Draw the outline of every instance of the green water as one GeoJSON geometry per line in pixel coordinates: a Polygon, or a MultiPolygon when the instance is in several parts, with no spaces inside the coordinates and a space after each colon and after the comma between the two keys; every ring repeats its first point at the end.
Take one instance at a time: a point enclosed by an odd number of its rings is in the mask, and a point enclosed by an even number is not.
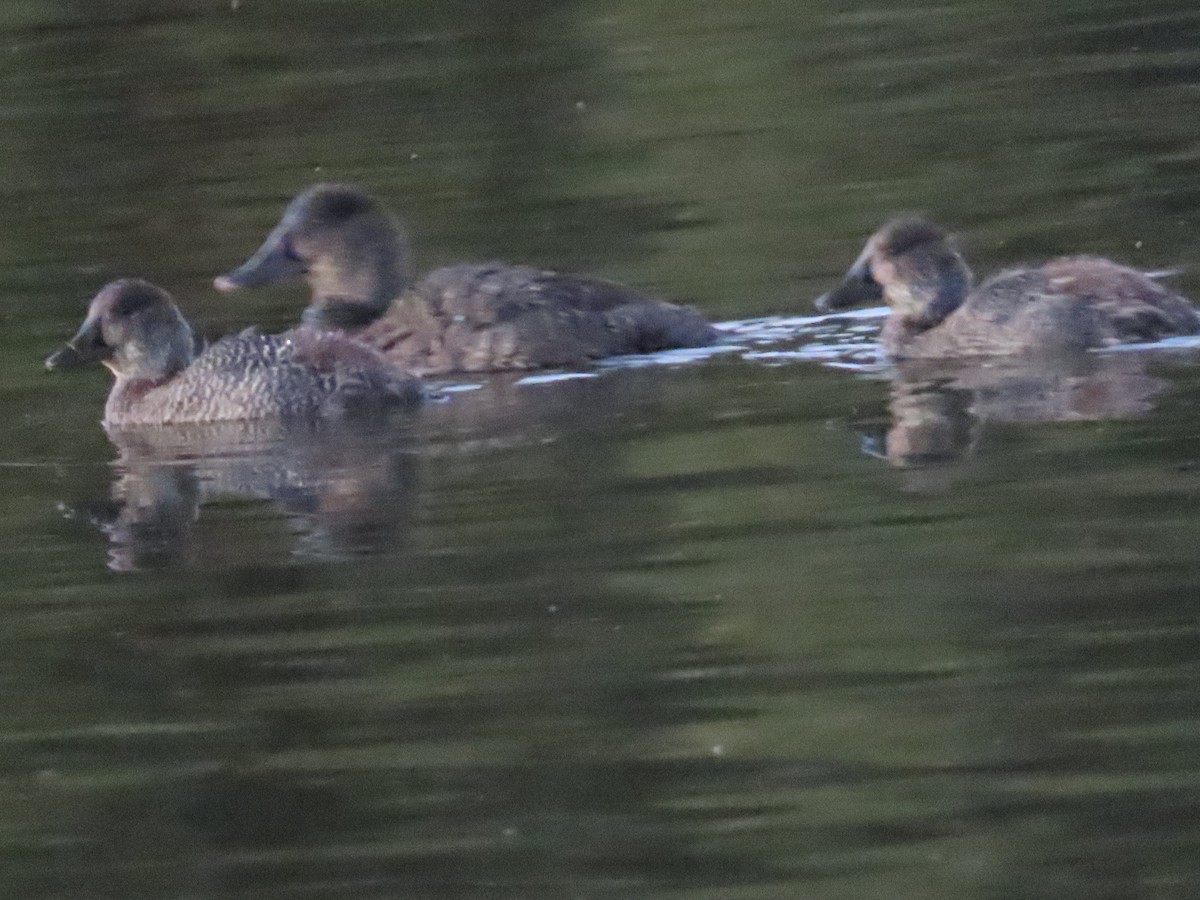
{"type": "Polygon", "coordinates": [[[279,435],[268,429],[211,429],[110,439],[99,426],[106,374],[46,374],[40,360],[76,328],[89,295],[109,278],[136,273],[164,284],[208,335],[296,319],[300,288],[218,297],[207,283],[254,249],[291,195],[318,178],[365,183],[409,223],[419,266],[497,257],[601,274],[696,303],[720,320],[805,312],[889,214],[921,208],[957,231],[978,270],[1081,249],[1150,268],[1183,267],[1179,289],[1198,295],[1200,12],[1185,2],[953,3],[933,6],[767,0],[663,2],[82,2],[23,0],[0,11],[0,408],[7,421],[0,490],[0,895],[24,898],[996,898],[1191,898],[1200,893],[1200,379],[1193,354],[1099,360],[1065,376],[882,375],[737,352],[690,364],[606,370],[597,378],[524,385],[502,378],[374,430],[279,435]]]}

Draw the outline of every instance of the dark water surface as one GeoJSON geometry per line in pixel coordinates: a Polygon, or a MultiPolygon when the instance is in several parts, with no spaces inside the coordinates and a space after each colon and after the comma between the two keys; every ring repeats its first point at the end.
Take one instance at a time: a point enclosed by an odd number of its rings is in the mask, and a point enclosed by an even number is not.
{"type": "Polygon", "coordinates": [[[594,272],[695,302],[722,320],[805,313],[880,222],[900,209],[923,209],[957,230],[980,269],[1081,249],[1151,268],[1184,266],[1180,289],[1200,293],[1200,12],[1189,2],[954,2],[930,6],[771,0],[443,2],[25,2],[0,11],[0,399],[8,436],[0,463],[0,895],[24,898],[1115,898],[1200,896],[1200,370],[1194,350],[1099,355],[1057,370],[882,370],[869,343],[874,321],[744,322],[727,330],[739,349],[687,364],[606,367],[594,378],[477,381],[412,417],[353,431],[223,427],[106,435],[99,425],[106,374],[46,375],[39,361],[76,327],[87,297],[108,278],[138,273],[170,287],[207,334],[291,323],[303,302],[300,288],[218,298],[207,282],[253,250],[290,195],[317,178],[364,182],[410,223],[420,266],[494,257],[594,272]]]}

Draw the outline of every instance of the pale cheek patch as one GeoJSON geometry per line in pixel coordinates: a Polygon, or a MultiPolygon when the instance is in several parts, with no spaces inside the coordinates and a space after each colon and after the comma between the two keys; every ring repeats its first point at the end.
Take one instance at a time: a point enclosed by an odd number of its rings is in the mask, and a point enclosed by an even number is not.
{"type": "Polygon", "coordinates": [[[893,262],[885,260],[877,260],[872,267],[872,276],[880,285],[888,285],[896,279],[896,268],[893,262]]]}
{"type": "Polygon", "coordinates": [[[922,305],[918,303],[911,290],[908,286],[901,284],[890,284],[885,289],[885,298],[889,306],[897,313],[907,317],[919,316],[922,311],[922,305]]]}

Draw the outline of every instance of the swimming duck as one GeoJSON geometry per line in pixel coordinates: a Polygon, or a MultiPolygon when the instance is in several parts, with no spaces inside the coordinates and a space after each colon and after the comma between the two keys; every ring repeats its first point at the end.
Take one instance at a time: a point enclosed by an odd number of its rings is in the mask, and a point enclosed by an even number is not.
{"type": "Polygon", "coordinates": [[[1038,266],[1003,270],[972,290],[972,274],[953,241],[941,229],[922,219],[901,219],[887,223],[868,240],[862,252],[837,288],[815,301],[819,311],[833,311],[860,303],[884,300],[891,309],[881,337],[885,350],[896,358],[936,358],[958,356],[1073,352],[1123,342],[1154,341],[1168,336],[1200,333],[1200,315],[1190,302],[1138,271],[1095,255],[1060,257],[1038,266]]]}
{"type": "Polygon", "coordinates": [[[712,343],[717,334],[694,309],[661,301],[605,280],[494,262],[458,264],[438,269],[413,284],[408,275],[406,242],[396,222],[377,202],[357,188],[339,184],[317,184],[294,198],[259,250],[241,266],[215,279],[214,286],[222,292],[305,276],[311,288],[311,301],[301,321],[317,328],[343,330],[383,352],[391,361],[416,374],[510,370],[579,365],[600,357],[712,343]]]}
{"type": "Polygon", "coordinates": [[[420,380],[397,371],[370,348],[338,334],[302,328],[283,336],[264,335],[252,328],[203,348],[170,296],[160,288],[139,279],[121,279],[104,286],[92,300],[82,326],[68,344],[45,361],[48,368],[57,370],[99,360],[114,373],[116,379],[105,406],[105,424],[114,426],[318,416],[412,404],[421,398],[420,380]]]}

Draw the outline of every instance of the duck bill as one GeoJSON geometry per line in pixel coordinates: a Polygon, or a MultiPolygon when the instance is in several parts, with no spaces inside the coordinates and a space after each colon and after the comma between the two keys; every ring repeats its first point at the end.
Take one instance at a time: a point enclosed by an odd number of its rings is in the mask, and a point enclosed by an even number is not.
{"type": "Polygon", "coordinates": [[[45,361],[46,368],[52,370],[77,368],[93,362],[105,362],[113,355],[113,349],[103,341],[99,320],[87,319],[78,332],[65,346],[49,356],[45,361]]]}
{"type": "Polygon", "coordinates": [[[291,250],[289,231],[282,223],[267,238],[260,248],[242,265],[214,279],[214,287],[219,291],[228,292],[247,287],[255,287],[301,277],[306,271],[304,264],[291,250]]]}
{"type": "Polygon", "coordinates": [[[814,303],[817,310],[823,313],[832,312],[856,306],[883,302],[882,286],[871,275],[870,258],[874,248],[868,247],[845,274],[841,283],[831,291],[817,299],[814,303]]]}

